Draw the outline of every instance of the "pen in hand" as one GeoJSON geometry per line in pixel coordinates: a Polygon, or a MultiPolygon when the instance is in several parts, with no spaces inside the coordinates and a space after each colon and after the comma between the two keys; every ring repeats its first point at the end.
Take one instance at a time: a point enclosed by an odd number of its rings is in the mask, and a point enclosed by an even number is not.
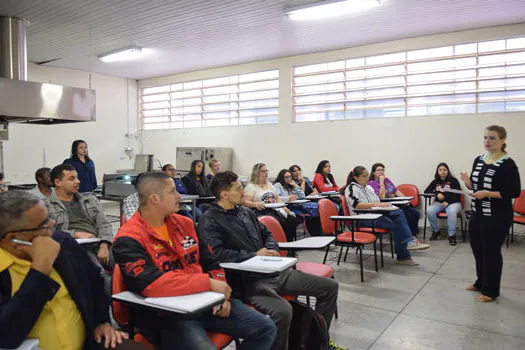
{"type": "Polygon", "coordinates": [[[13,242],[19,244],[28,246],[32,246],[33,244],[31,242],[22,240],[14,239],[12,239],[13,242]]]}

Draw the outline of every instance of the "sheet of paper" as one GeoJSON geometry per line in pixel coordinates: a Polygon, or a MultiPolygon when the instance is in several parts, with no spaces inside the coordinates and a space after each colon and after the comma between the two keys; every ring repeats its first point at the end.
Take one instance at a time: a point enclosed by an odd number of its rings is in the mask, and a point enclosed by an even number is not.
{"type": "Polygon", "coordinates": [[[146,298],[144,301],[148,304],[156,305],[168,308],[178,312],[186,313],[190,313],[206,307],[216,305],[220,303],[224,300],[224,295],[225,294],[207,291],[209,292],[204,292],[186,295],[182,296],[170,297],[146,298]]]}
{"type": "Polygon", "coordinates": [[[268,208],[281,208],[286,206],[286,204],[284,203],[269,203],[265,204],[265,207],[268,208]]]}
{"type": "Polygon", "coordinates": [[[80,239],[76,239],[77,243],[82,244],[87,244],[100,242],[100,238],[78,238],[80,239]]]}

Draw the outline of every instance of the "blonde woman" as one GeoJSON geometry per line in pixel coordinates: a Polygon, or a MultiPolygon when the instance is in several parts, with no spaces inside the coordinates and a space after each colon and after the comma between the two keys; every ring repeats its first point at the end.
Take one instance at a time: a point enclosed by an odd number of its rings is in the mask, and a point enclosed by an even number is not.
{"type": "Polygon", "coordinates": [[[249,183],[244,190],[244,205],[256,210],[256,216],[269,215],[275,217],[280,223],[287,237],[288,241],[293,241],[296,237],[297,220],[294,213],[285,207],[276,209],[267,209],[265,205],[272,203],[278,203],[282,202],[274,187],[270,183],[268,180],[269,171],[267,167],[264,163],[256,163],[252,169],[249,183]]]}

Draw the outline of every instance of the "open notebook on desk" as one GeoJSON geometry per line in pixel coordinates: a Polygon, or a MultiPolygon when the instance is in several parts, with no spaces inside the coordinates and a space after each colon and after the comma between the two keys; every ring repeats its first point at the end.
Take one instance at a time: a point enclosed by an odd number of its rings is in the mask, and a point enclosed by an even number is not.
{"type": "Polygon", "coordinates": [[[263,273],[269,273],[280,272],[285,270],[293,266],[298,262],[296,258],[283,257],[267,256],[256,256],[241,263],[221,263],[220,266],[226,269],[263,273]]]}

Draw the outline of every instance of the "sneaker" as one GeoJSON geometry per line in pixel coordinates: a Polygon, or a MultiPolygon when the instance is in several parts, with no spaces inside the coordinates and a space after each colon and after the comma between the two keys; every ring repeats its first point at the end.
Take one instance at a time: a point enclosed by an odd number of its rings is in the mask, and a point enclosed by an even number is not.
{"type": "Polygon", "coordinates": [[[330,340],[329,343],[329,350],[346,350],[348,349],[337,344],[334,340],[330,340]]]}
{"type": "Polygon", "coordinates": [[[415,239],[409,242],[407,246],[407,249],[410,250],[424,250],[429,248],[431,246],[428,244],[420,243],[418,239],[415,238],[415,239]]]}
{"type": "Polygon", "coordinates": [[[398,260],[397,259],[396,264],[400,265],[413,266],[418,266],[420,265],[411,259],[406,259],[404,260],[398,260]]]}
{"type": "Polygon", "coordinates": [[[456,241],[456,237],[455,235],[453,236],[449,236],[449,245],[454,246],[458,243],[456,241]]]}

